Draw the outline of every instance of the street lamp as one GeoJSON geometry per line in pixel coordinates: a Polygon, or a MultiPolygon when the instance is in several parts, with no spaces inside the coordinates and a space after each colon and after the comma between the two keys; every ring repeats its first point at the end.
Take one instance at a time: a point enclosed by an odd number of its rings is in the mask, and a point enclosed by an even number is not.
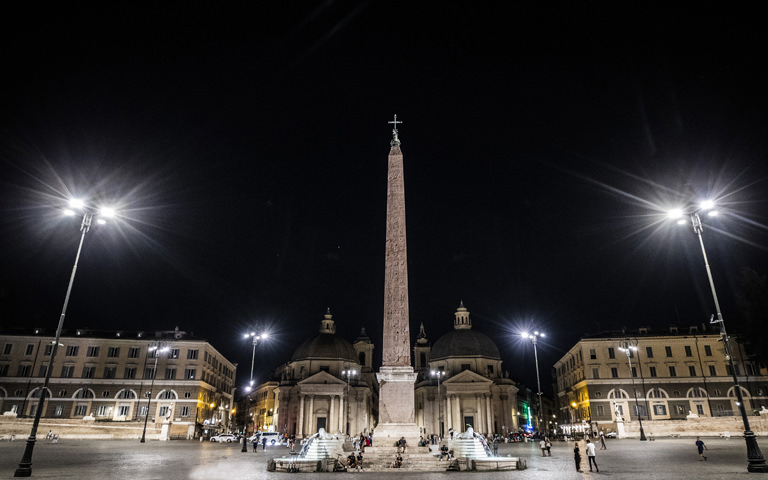
{"type": "MultiPolygon", "coordinates": [[[[253,377],[255,361],[255,355],[256,347],[260,340],[265,340],[269,337],[267,333],[257,334],[255,332],[252,332],[244,334],[244,338],[251,338],[252,344],[252,361],[251,365],[249,385],[245,387],[244,391],[248,393],[252,391],[254,385],[254,381],[253,377]]],[[[245,422],[243,433],[243,439],[241,452],[247,453],[247,446],[246,442],[247,432],[247,422],[245,422]]],[[[250,396],[246,398],[250,400],[250,396]]]]}
{"type": "Polygon", "coordinates": [[[681,209],[669,212],[669,217],[678,220],[677,224],[684,225],[688,223],[684,217],[688,216],[694,232],[698,237],[715,306],[717,319],[711,319],[710,323],[719,325],[721,338],[723,342],[726,357],[730,365],[738,404],[744,427],[744,436],[747,448],[748,462],[748,472],[768,473],[768,467],[757,442],[755,434],[751,431],[734,363],[730,345],[729,336],[727,335],[715,287],[702,236],[703,226],[698,212],[704,212],[713,217],[718,214],[714,207],[714,201],[705,201],[697,208],[688,208],[693,213],[686,213],[681,209]]]}
{"type": "Polygon", "coordinates": [[[154,352],[155,360],[149,391],[147,394],[148,400],[143,429],[142,436],[139,443],[145,443],[145,437],[151,402],[152,393],[154,381],[157,375],[157,365],[160,354],[171,350],[167,343],[159,342],[148,348],[148,352],[154,352]]]}
{"type": "Polygon", "coordinates": [[[537,380],[537,392],[539,407],[539,414],[537,418],[537,426],[540,428],[541,419],[543,415],[542,400],[542,394],[540,384],[540,378],[538,361],[537,348],[537,342],[539,337],[545,337],[544,333],[538,331],[534,331],[532,335],[526,332],[521,333],[524,339],[530,339],[533,345],[534,349],[536,370],[537,380]]]}
{"type": "Polygon", "coordinates": [[[250,380],[249,385],[246,389],[249,393],[253,387],[254,382],[253,377],[254,368],[255,360],[255,355],[256,347],[260,340],[265,340],[268,338],[268,334],[265,333],[261,334],[256,334],[255,332],[252,332],[244,334],[244,338],[251,338],[252,342],[252,361],[250,375],[250,380]]]}
{"type": "Polygon", "coordinates": [[[110,208],[104,208],[97,212],[91,211],[82,200],[73,199],[69,203],[70,208],[64,210],[64,215],[73,216],[82,211],[83,215],[80,228],[81,236],[61,313],[56,332],[48,368],[46,369],[46,373],[30,435],[27,440],[26,447],[18,467],[15,471],[14,477],[27,477],[31,476],[32,455],[36,441],[36,435],[45,401],[46,393],[48,389],[52,367],[58,348],[67,308],[85,236],[90,229],[95,217],[98,224],[107,224],[106,218],[115,217],[115,211],[110,208]]]}
{"type": "Polygon", "coordinates": [[[431,370],[431,376],[437,377],[437,392],[438,414],[438,423],[440,435],[441,439],[444,433],[443,430],[442,414],[441,409],[442,404],[440,390],[440,386],[441,378],[446,375],[446,371],[441,369],[436,370],[431,370]]]}
{"type": "Polygon", "coordinates": [[[647,441],[642,424],[642,415],[640,411],[634,381],[634,377],[632,369],[632,363],[631,361],[632,353],[638,350],[636,345],[631,344],[629,340],[625,340],[619,345],[619,350],[626,353],[629,365],[630,377],[636,406],[636,410],[639,421],[640,435],[640,441],[647,441]]]}
{"type": "Polygon", "coordinates": [[[357,375],[357,371],[352,369],[346,369],[342,370],[341,374],[346,377],[347,398],[346,413],[346,429],[347,435],[350,435],[350,397],[349,393],[350,385],[350,378],[357,375]]]}

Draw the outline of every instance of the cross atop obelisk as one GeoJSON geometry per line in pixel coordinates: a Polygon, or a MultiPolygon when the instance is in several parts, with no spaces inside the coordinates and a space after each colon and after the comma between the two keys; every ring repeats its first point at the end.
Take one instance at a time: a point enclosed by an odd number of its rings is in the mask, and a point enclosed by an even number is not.
{"type": "Polygon", "coordinates": [[[375,438],[382,441],[381,445],[388,445],[404,436],[409,444],[415,444],[419,438],[419,430],[415,422],[414,384],[417,376],[411,365],[410,349],[408,285],[405,208],[405,195],[403,170],[403,157],[398,136],[397,126],[400,122],[395,114],[394,121],[387,122],[393,125],[393,137],[388,159],[388,180],[385,259],[385,288],[382,354],[382,365],[377,376],[379,383],[379,422],[375,429],[375,438]]]}

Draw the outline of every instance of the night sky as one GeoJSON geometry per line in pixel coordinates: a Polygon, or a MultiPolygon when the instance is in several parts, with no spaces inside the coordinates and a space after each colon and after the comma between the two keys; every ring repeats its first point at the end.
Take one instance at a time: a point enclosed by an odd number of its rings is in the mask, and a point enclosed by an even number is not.
{"type": "Polygon", "coordinates": [[[768,274],[768,131],[764,27],[757,12],[746,6],[701,3],[595,2],[353,2],[260,2],[242,10],[226,4],[145,6],[32,5],[4,18],[0,156],[2,186],[0,308],[2,326],[56,327],[79,240],[78,220],[59,215],[68,198],[81,196],[95,205],[114,204],[121,213],[120,221],[87,234],[64,328],[143,330],[179,328],[205,338],[239,366],[239,385],[248,374],[252,350],[241,334],[250,328],[269,329],[272,339],[259,348],[259,380],[288,358],[301,341],[316,334],[325,309],[330,307],[340,335],[352,341],[364,326],[381,354],[387,166],[392,116],[397,113],[405,167],[411,334],[423,323],[432,343],[452,328],[454,312],[462,299],[472,313],[473,327],[495,338],[510,373],[535,388],[532,347],[518,339],[522,329],[539,328],[549,335],[538,347],[545,386],[550,383],[549,368],[581,335],[625,327],[702,324],[714,311],[698,242],[692,231],[664,218],[663,210],[707,197],[717,199],[723,215],[705,226],[705,240],[728,329],[738,332],[741,267],[768,274]]]}

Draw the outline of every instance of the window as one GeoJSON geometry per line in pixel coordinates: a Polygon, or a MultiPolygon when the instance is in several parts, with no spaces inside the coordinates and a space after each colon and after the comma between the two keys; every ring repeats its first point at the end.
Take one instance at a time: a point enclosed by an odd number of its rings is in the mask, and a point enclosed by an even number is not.
{"type": "Polygon", "coordinates": [[[31,365],[19,365],[18,368],[17,372],[17,376],[21,377],[25,377],[30,376],[31,372],[31,365]]]}
{"type": "Polygon", "coordinates": [[[720,395],[721,397],[721,391],[718,389],[714,389],[713,392],[713,396],[719,397],[720,395]]]}
{"type": "Polygon", "coordinates": [[[635,366],[632,366],[632,377],[636,377],[638,376],[637,374],[637,370],[635,366]]]}
{"type": "Polygon", "coordinates": [[[100,347],[98,346],[88,346],[86,356],[89,357],[98,357],[100,347]]]}
{"type": "Polygon", "coordinates": [[[675,366],[669,366],[669,376],[672,377],[676,377],[676,370],[675,366]]]}
{"type": "Polygon", "coordinates": [[[184,398],[191,398],[191,393],[189,392],[185,392],[184,394],[184,398]]]}
{"type": "Polygon", "coordinates": [[[103,378],[108,379],[112,379],[116,378],[116,367],[105,367],[104,371],[104,375],[103,378]]]}
{"type": "Polygon", "coordinates": [[[63,389],[58,392],[58,397],[62,397],[62,398],[67,396],[67,390],[63,389]]]}
{"type": "Polygon", "coordinates": [[[73,376],[74,370],[74,366],[70,365],[64,365],[66,366],[62,366],[61,375],[62,378],[72,378],[73,376]]]}
{"type": "Polygon", "coordinates": [[[746,374],[748,375],[752,375],[756,374],[753,372],[755,371],[752,365],[753,364],[747,363],[745,365],[746,374]]]}
{"type": "Polygon", "coordinates": [[[175,379],[176,377],[176,368],[166,368],[165,373],[165,379],[175,379]]]}
{"type": "Polygon", "coordinates": [[[712,356],[712,351],[710,346],[709,345],[705,345],[704,348],[706,357],[707,356],[712,356]]]}
{"type": "Polygon", "coordinates": [[[198,359],[198,354],[199,350],[197,349],[189,349],[187,352],[187,359],[192,360],[194,360],[198,359]]]}
{"type": "Polygon", "coordinates": [[[32,355],[32,354],[34,350],[34,344],[27,344],[25,351],[25,355],[32,355]]]}
{"type": "Polygon", "coordinates": [[[54,345],[49,344],[45,346],[44,353],[45,356],[50,356],[52,352],[53,346],[54,345]]]}
{"type": "Polygon", "coordinates": [[[680,397],[680,391],[678,390],[673,390],[673,397],[678,398],[680,397]]]}
{"type": "Polygon", "coordinates": [[[489,365],[487,366],[488,372],[488,374],[491,375],[494,373],[494,369],[493,365],[489,365]]]}
{"type": "Polygon", "coordinates": [[[93,366],[84,366],[83,369],[82,374],[82,378],[94,378],[95,372],[95,367],[93,366]]]}
{"type": "Polygon", "coordinates": [[[190,407],[188,406],[182,406],[180,409],[180,416],[183,417],[188,417],[190,414],[190,407]]]}
{"type": "Polygon", "coordinates": [[[167,390],[163,392],[162,393],[159,397],[159,398],[164,399],[174,399],[175,397],[172,390],[167,390]]]}
{"type": "Polygon", "coordinates": [[[18,389],[14,391],[14,396],[19,397],[23,395],[23,391],[22,389],[18,389]]]}
{"type": "Polygon", "coordinates": [[[647,416],[646,410],[644,405],[638,404],[634,404],[633,407],[634,412],[635,416],[647,416]]]}
{"type": "Polygon", "coordinates": [[[85,389],[81,389],[76,392],[75,397],[76,398],[94,398],[94,396],[91,390],[85,389]]]}
{"type": "Polygon", "coordinates": [[[616,367],[611,367],[611,374],[612,378],[618,378],[618,371],[616,367]]]}
{"type": "Polygon", "coordinates": [[[604,406],[602,405],[598,405],[597,408],[597,415],[599,416],[603,416],[604,414],[604,406]]]}
{"type": "Polygon", "coordinates": [[[653,351],[652,347],[648,346],[646,348],[646,354],[647,358],[653,358],[653,351]]]}
{"type": "Polygon", "coordinates": [[[156,373],[154,368],[146,367],[144,373],[144,378],[149,379],[155,378],[155,373],[156,373]]]}
{"type": "Polygon", "coordinates": [[[196,369],[192,368],[187,368],[189,369],[185,369],[184,379],[194,379],[196,374],[196,369]]]}
{"type": "Polygon", "coordinates": [[[66,347],[66,356],[77,356],[79,351],[79,346],[75,345],[71,345],[66,347]]]}
{"type": "Polygon", "coordinates": [[[130,390],[121,390],[117,396],[117,398],[122,399],[130,399],[135,398],[135,397],[134,393],[130,390]]]}
{"type": "Polygon", "coordinates": [[[39,368],[38,377],[45,377],[47,372],[47,365],[41,365],[39,368]]]}
{"type": "Polygon", "coordinates": [[[58,417],[63,415],[63,406],[59,405],[58,404],[55,408],[54,412],[54,416],[56,416],[58,417]]]}
{"type": "Polygon", "coordinates": [[[701,416],[705,415],[704,414],[703,405],[699,404],[696,405],[697,410],[697,414],[701,416]]]}
{"type": "Polygon", "coordinates": [[[111,410],[109,406],[105,405],[99,405],[97,408],[96,416],[108,416],[111,410]]]}
{"type": "Polygon", "coordinates": [[[609,347],[608,350],[609,358],[611,359],[615,358],[615,351],[613,347],[609,347]]]}
{"type": "Polygon", "coordinates": [[[667,415],[667,412],[666,407],[663,403],[659,405],[654,405],[653,407],[654,415],[662,416],[667,415]]]}
{"type": "Polygon", "coordinates": [[[121,405],[119,406],[118,407],[118,416],[124,416],[124,417],[129,415],[130,407],[131,406],[125,405],[121,405]]]}
{"type": "Polygon", "coordinates": [[[159,412],[159,416],[164,417],[166,417],[169,413],[169,407],[167,406],[161,406],[159,412]]]}
{"type": "Polygon", "coordinates": [[[180,349],[176,348],[177,349],[171,349],[169,356],[169,358],[175,358],[173,359],[179,358],[179,355],[180,349]]]}
{"type": "Polygon", "coordinates": [[[597,392],[593,392],[595,393],[593,394],[595,398],[601,398],[602,396],[602,392],[598,391],[597,392]]]}
{"type": "Polygon", "coordinates": [[[74,411],[74,415],[77,416],[86,416],[87,414],[87,405],[76,405],[74,411]]]}
{"type": "Polygon", "coordinates": [[[672,351],[671,346],[665,346],[665,352],[667,357],[672,357],[672,351]]]}
{"type": "Polygon", "coordinates": [[[1,365],[0,366],[0,376],[7,376],[8,374],[9,365],[7,364],[3,364],[1,365]]]}
{"type": "Polygon", "coordinates": [[[593,368],[592,371],[592,375],[594,379],[599,379],[599,368],[593,368]]]}
{"type": "Polygon", "coordinates": [[[696,376],[696,373],[695,366],[689,365],[691,366],[688,366],[689,371],[689,375],[692,376],[696,376]]]}
{"type": "Polygon", "coordinates": [[[137,368],[135,367],[125,367],[124,372],[124,378],[127,379],[134,379],[136,378],[137,368]]]}
{"type": "Polygon", "coordinates": [[[138,347],[129,347],[128,352],[128,358],[139,358],[141,349],[138,347]]]}
{"type": "Polygon", "coordinates": [[[11,354],[13,344],[8,343],[4,345],[3,353],[4,355],[8,355],[11,354]]]}
{"type": "Polygon", "coordinates": [[[148,406],[145,404],[144,404],[139,407],[139,416],[142,417],[146,417],[148,413],[148,406]]]}
{"type": "Polygon", "coordinates": [[[115,358],[119,357],[120,351],[120,347],[116,347],[112,346],[108,348],[108,352],[107,356],[110,358],[115,358]]]}
{"type": "Polygon", "coordinates": [[[687,357],[691,357],[692,355],[692,350],[690,346],[685,346],[684,349],[685,349],[685,353],[687,357]]]}
{"type": "Polygon", "coordinates": [[[685,414],[685,407],[682,405],[678,405],[676,406],[677,414],[685,414]]]}
{"type": "Polygon", "coordinates": [[[596,360],[596,349],[590,349],[589,351],[590,359],[594,360],[595,358],[596,360]]]}
{"type": "Polygon", "coordinates": [[[102,397],[105,398],[109,398],[110,396],[110,391],[105,390],[105,391],[102,392],[102,397]]]}
{"type": "Polygon", "coordinates": [[[717,376],[716,369],[717,368],[713,365],[708,365],[710,376],[717,376]]]}

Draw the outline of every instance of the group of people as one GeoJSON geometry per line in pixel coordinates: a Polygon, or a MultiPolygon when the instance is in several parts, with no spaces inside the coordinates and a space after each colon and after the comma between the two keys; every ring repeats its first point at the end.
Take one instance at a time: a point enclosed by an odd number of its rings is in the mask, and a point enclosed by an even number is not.
{"type": "Polygon", "coordinates": [[[550,456],[551,458],[551,449],[552,445],[550,440],[547,436],[540,441],[540,447],[542,454],[542,456],[550,456]]]}
{"type": "MultiPolygon", "coordinates": [[[[586,439],[586,444],[585,451],[588,459],[589,465],[589,471],[592,472],[593,470],[593,465],[596,472],[600,472],[597,464],[596,459],[595,445],[588,439],[586,439]]],[[[576,442],[573,450],[574,454],[574,460],[577,473],[578,472],[582,472],[581,467],[581,460],[582,460],[578,442],[576,442]]]]}
{"type": "Polygon", "coordinates": [[[347,470],[354,469],[363,470],[363,456],[361,451],[358,451],[356,456],[355,452],[351,452],[347,458],[347,470]]]}

